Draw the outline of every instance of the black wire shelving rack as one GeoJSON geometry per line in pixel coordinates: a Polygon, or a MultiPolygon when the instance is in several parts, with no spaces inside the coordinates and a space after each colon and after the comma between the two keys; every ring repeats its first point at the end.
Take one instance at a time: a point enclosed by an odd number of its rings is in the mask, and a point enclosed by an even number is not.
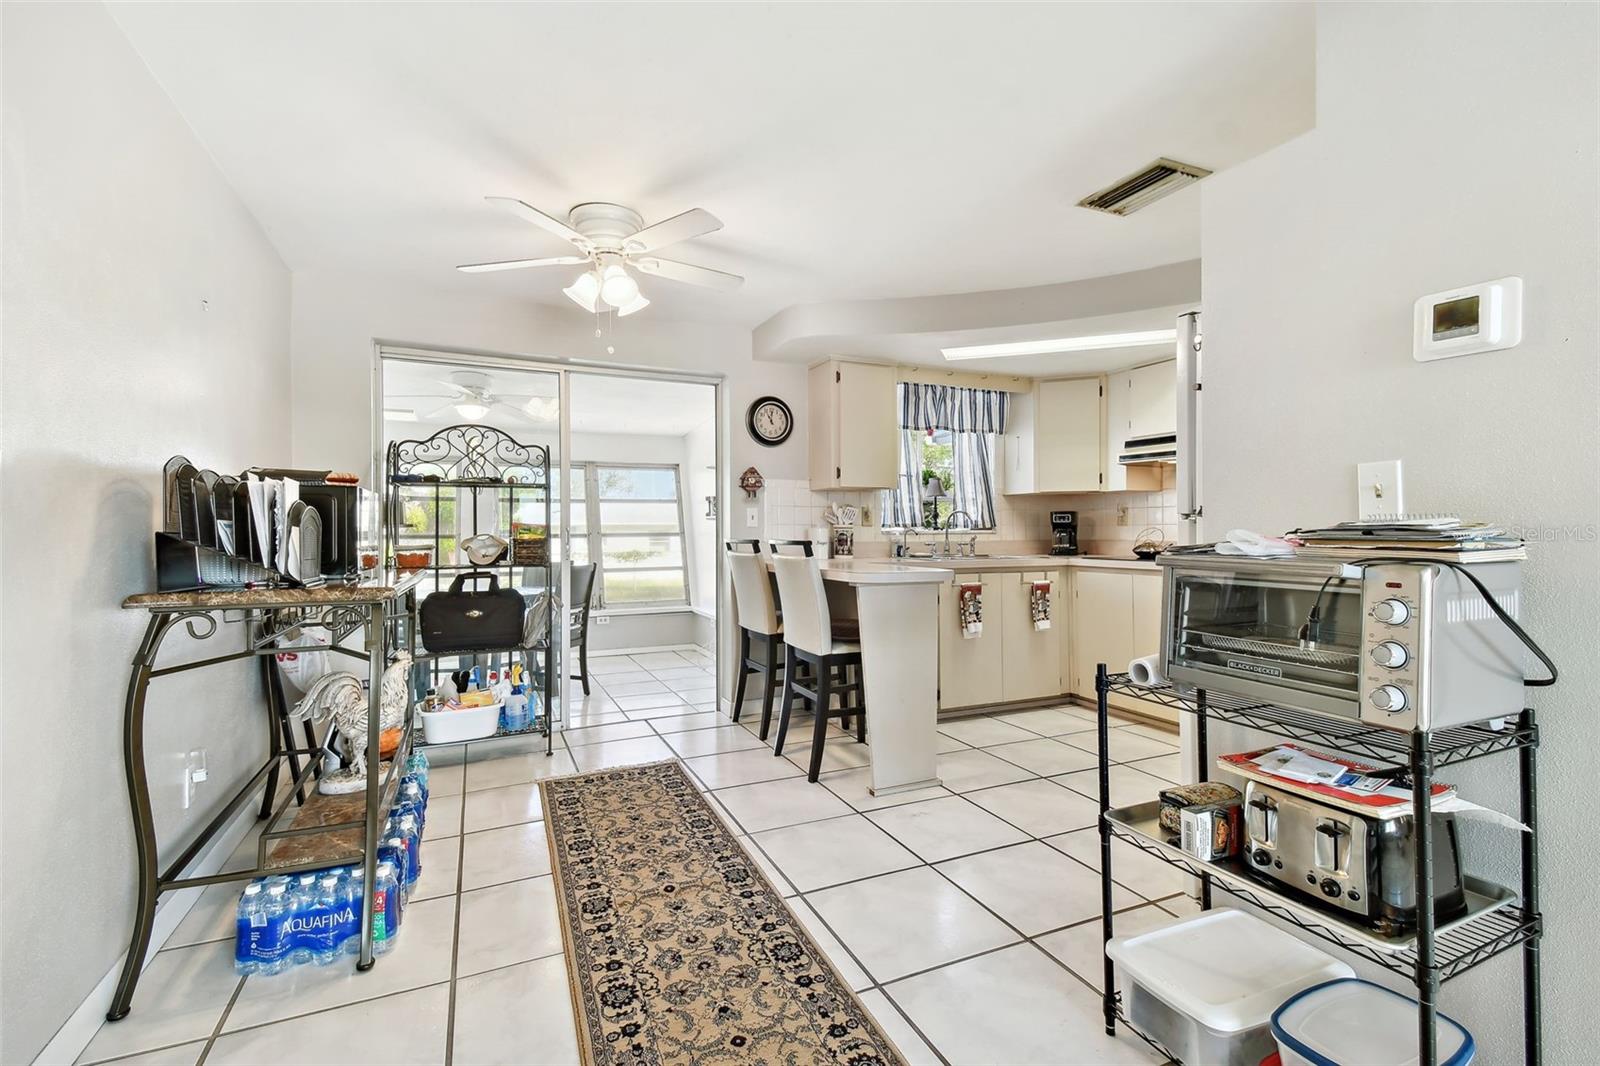
{"type": "MultiPolygon", "coordinates": [[[[511,737],[542,736],[549,756],[561,707],[556,662],[558,571],[551,557],[553,483],[549,448],[520,442],[490,425],[454,425],[423,439],[391,442],[386,461],[386,551],[388,564],[398,566],[397,555],[410,551],[429,552],[418,595],[445,588],[459,575],[474,571],[495,573],[505,587],[528,589],[530,572],[536,595],[529,609],[546,612],[531,629],[538,635],[530,645],[437,653],[419,651],[415,657],[428,689],[452,671],[477,666],[489,669],[510,669],[514,658],[521,661],[530,692],[539,696],[539,703],[525,729],[500,729],[479,743],[511,737]],[[488,532],[507,540],[509,547],[501,560],[490,566],[475,566],[460,555],[460,541],[488,532]],[[427,515],[422,532],[405,536],[407,505],[421,505],[427,515]],[[537,535],[527,541],[514,536],[519,526],[530,526],[537,535]],[[448,530],[442,515],[452,507],[456,513],[448,530]]],[[[421,749],[428,746],[419,734],[415,744],[421,749]]]]}
{"type": "MultiPolygon", "coordinates": [[[[1537,725],[1532,708],[1502,719],[1437,730],[1395,731],[1198,689],[1181,692],[1167,684],[1151,687],[1135,685],[1126,674],[1111,674],[1103,663],[1096,668],[1096,693],[1100,765],[1099,778],[1103,936],[1108,943],[1114,935],[1112,841],[1118,839],[1199,879],[1202,909],[1210,909],[1217,888],[1303,932],[1412,982],[1418,999],[1418,1062],[1437,1062],[1437,1001],[1441,984],[1513,948],[1521,947],[1525,1064],[1539,1066],[1542,1060],[1539,946],[1544,924],[1538,906],[1537,725]],[[1108,696],[1113,693],[1156,703],[1196,717],[1196,781],[1209,779],[1207,729],[1213,721],[1237,725],[1408,771],[1414,791],[1418,917],[1415,929],[1390,938],[1249,876],[1242,860],[1200,861],[1177,848],[1156,825],[1157,802],[1114,809],[1110,804],[1108,696]],[[1470,905],[1467,915],[1440,926],[1435,923],[1430,805],[1435,768],[1515,751],[1519,759],[1520,819],[1530,830],[1521,834],[1520,892],[1514,894],[1466,877],[1470,905]]],[[[1170,1059],[1170,1051],[1127,1019],[1110,957],[1104,959],[1103,1007],[1107,1034],[1115,1034],[1117,1022],[1170,1059]]]]}

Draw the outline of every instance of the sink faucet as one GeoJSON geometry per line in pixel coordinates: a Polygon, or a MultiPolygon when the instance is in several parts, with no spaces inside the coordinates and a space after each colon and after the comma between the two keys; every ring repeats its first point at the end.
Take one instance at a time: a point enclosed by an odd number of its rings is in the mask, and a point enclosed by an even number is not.
{"type": "Polygon", "coordinates": [[[967,529],[975,527],[975,521],[969,513],[963,510],[954,510],[947,516],[944,531],[944,553],[945,557],[950,557],[950,531],[954,518],[959,514],[967,520],[967,529]]]}

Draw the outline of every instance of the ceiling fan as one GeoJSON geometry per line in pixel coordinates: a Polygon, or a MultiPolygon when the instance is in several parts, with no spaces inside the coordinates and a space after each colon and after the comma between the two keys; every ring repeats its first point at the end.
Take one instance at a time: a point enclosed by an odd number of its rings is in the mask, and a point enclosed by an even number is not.
{"type": "MultiPolygon", "coordinates": [[[[425,422],[451,408],[463,419],[474,422],[481,420],[495,407],[504,407],[536,421],[555,422],[558,402],[555,397],[523,395],[499,394],[492,391],[492,383],[488,375],[469,371],[455,371],[449,379],[438,383],[454,393],[453,397],[434,394],[394,395],[384,397],[388,400],[445,400],[442,405],[417,417],[425,422]]],[[[387,412],[392,418],[395,412],[387,412]]]]}
{"type": "Polygon", "coordinates": [[[622,205],[600,202],[581,203],[569,210],[566,222],[547,214],[516,198],[489,196],[485,200],[571,243],[577,254],[529,259],[459,265],[459,271],[475,273],[548,266],[586,265],[590,267],[562,292],[591,314],[613,309],[620,317],[631,314],[649,305],[629,271],[630,266],[642,273],[684,283],[722,290],[736,289],[745,279],[730,273],[658,257],[654,253],[661,248],[719,230],[723,224],[706,210],[694,208],[646,228],[639,213],[622,205]]]}

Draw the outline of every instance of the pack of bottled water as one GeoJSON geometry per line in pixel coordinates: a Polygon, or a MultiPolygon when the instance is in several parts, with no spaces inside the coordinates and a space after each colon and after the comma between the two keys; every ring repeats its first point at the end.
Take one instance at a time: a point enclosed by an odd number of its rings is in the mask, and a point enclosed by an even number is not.
{"type": "Polygon", "coordinates": [[[368,893],[362,866],[352,865],[260,878],[248,884],[241,895],[236,917],[236,971],[243,975],[272,975],[301,964],[329,965],[359,950],[363,905],[372,907],[374,953],[383,955],[392,949],[402,924],[405,905],[421,872],[420,846],[427,801],[427,759],[420,751],[409,758],[394,804],[381,829],[374,885],[368,893]]]}

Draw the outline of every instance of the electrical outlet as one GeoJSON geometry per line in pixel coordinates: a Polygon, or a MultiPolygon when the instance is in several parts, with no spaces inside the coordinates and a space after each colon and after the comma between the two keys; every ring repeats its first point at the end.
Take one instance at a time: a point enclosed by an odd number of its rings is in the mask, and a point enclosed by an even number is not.
{"type": "Polygon", "coordinates": [[[609,614],[601,613],[597,613],[592,616],[591,620],[598,625],[609,625],[612,621],[609,614]]]}
{"type": "Polygon", "coordinates": [[[1402,479],[1402,465],[1400,459],[1357,464],[1358,518],[1363,519],[1386,515],[1400,515],[1405,513],[1402,479]]]}
{"type": "Polygon", "coordinates": [[[1116,518],[1116,525],[1120,527],[1124,527],[1129,525],[1129,518],[1128,507],[1124,502],[1117,505],[1116,518]]]}
{"type": "Polygon", "coordinates": [[[185,810],[192,805],[198,785],[208,780],[205,749],[195,749],[187,753],[184,769],[182,805],[185,810]]]}

